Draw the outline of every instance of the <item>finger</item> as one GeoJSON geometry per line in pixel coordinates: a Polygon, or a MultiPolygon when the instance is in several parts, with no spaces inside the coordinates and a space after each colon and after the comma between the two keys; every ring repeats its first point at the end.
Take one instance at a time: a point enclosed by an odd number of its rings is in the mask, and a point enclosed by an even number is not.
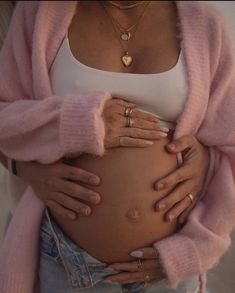
{"type": "Polygon", "coordinates": [[[187,194],[191,192],[193,188],[192,183],[193,183],[192,180],[187,180],[182,183],[177,185],[169,194],[155,204],[155,207],[157,211],[162,211],[171,209],[174,205],[184,199],[187,194]]]}
{"type": "Polygon", "coordinates": [[[175,219],[179,216],[186,210],[190,207],[192,206],[192,204],[191,199],[187,196],[185,196],[185,198],[179,202],[177,203],[166,213],[165,218],[167,221],[171,221],[175,219]]]}
{"type": "Polygon", "coordinates": [[[132,117],[140,118],[140,119],[148,121],[151,121],[159,124],[160,122],[159,118],[158,118],[152,114],[144,112],[140,110],[136,109],[134,109],[132,113],[132,117]]]}
{"type": "MultiPolygon", "coordinates": [[[[130,102],[129,102],[126,100],[119,98],[115,97],[114,99],[113,97],[113,101],[114,101],[116,105],[122,106],[122,108],[131,107],[129,108],[134,108],[138,105],[137,104],[130,102]]],[[[124,115],[124,110],[123,113],[124,115]]]]}
{"type": "Polygon", "coordinates": [[[77,183],[65,180],[60,180],[58,183],[58,185],[57,190],[69,195],[72,197],[83,200],[89,203],[96,204],[100,203],[101,199],[100,195],[96,192],[80,185],[77,183]]]}
{"type": "Polygon", "coordinates": [[[69,210],[65,208],[56,202],[52,200],[48,200],[45,202],[46,206],[47,206],[57,214],[66,219],[68,219],[75,220],[78,216],[77,214],[72,211],[69,210]]]}
{"type": "Polygon", "coordinates": [[[151,247],[143,247],[143,248],[133,251],[130,253],[131,256],[144,259],[157,259],[159,256],[158,251],[155,249],[151,247]]]}
{"type": "Polygon", "coordinates": [[[134,128],[122,128],[121,133],[123,136],[128,137],[144,139],[149,139],[151,140],[160,139],[164,137],[167,137],[167,133],[160,130],[149,130],[134,128]]]}
{"type": "Polygon", "coordinates": [[[89,172],[80,168],[72,166],[66,164],[62,164],[61,170],[60,172],[61,178],[68,179],[76,181],[78,181],[91,185],[98,185],[100,182],[100,178],[96,175],[89,172]]]}
{"type": "MultiPolygon", "coordinates": [[[[152,114],[148,113],[146,113],[140,110],[135,108],[136,107],[131,107],[132,111],[129,115],[130,117],[134,118],[138,118],[146,121],[150,121],[159,124],[160,122],[159,118],[158,118],[152,114]]],[[[114,112],[115,112],[123,116],[125,116],[125,110],[126,106],[125,105],[123,109],[123,105],[117,104],[117,106],[114,112]]]]}
{"type": "Polygon", "coordinates": [[[171,152],[180,152],[192,147],[199,142],[197,140],[194,136],[190,135],[186,135],[182,137],[178,139],[177,139],[166,145],[167,150],[171,152]]]}
{"type": "Polygon", "coordinates": [[[168,188],[173,187],[177,184],[184,181],[189,179],[193,177],[193,169],[191,165],[186,165],[188,164],[184,165],[183,165],[179,168],[175,170],[171,173],[165,177],[159,180],[154,184],[154,188],[157,190],[161,190],[165,188],[168,188]]]}
{"type": "Polygon", "coordinates": [[[123,137],[116,138],[116,144],[117,146],[126,147],[147,147],[153,144],[153,142],[148,140],[134,138],[122,136],[123,137]]]}
{"type": "Polygon", "coordinates": [[[82,215],[87,216],[91,214],[91,208],[87,205],[75,199],[70,197],[69,195],[61,193],[54,193],[54,198],[52,199],[64,207],[77,213],[84,214],[82,215]]]}
{"type": "MultiPolygon", "coordinates": [[[[139,262],[137,261],[132,261],[130,262],[112,263],[111,265],[107,266],[107,268],[111,268],[115,270],[126,271],[133,272],[140,271],[139,264],[139,262]]],[[[158,268],[159,266],[155,259],[153,260],[151,260],[143,261],[143,270],[154,270],[158,268]]]]}
{"type": "Polygon", "coordinates": [[[196,203],[196,200],[194,203],[189,206],[189,208],[188,208],[181,214],[179,218],[179,222],[180,224],[184,224],[186,221],[188,216],[191,212],[194,207],[195,207],[196,203]]]}
{"type": "MultiPolygon", "coordinates": [[[[136,128],[150,130],[156,130],[164,132],[169,132],[169,128],[166,127],[161,125],[157,122],[149,121],[142,119],[132,117],[134,118],[131,118],[133,122],[132,128],[136,128]]],[[[128,127],[126,126],[127,122],[127,118],[126,117],[122,117],[122,123],[123,127],[128,127]]]]}

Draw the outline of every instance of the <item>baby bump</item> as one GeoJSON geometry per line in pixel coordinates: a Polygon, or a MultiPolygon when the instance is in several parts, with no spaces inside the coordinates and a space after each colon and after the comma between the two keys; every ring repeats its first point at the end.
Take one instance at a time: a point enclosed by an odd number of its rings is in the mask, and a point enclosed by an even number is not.
{"type": "Polygon", "coordinates": [[[147,148],[116,148],[107,150],[105,154],[101,157],[97,157],[89,155],[83,155],[77,158],[70,160],[70,164],[89,171],[100,176],[101,180],[100,186],[91,188],[100,193],[102,198],[101,204],[92,208],[92,213],[89,217],[81,216],[75,221],[67,220],[51,212],[56,221],[65,233],[77,244],[97,259],[104,262],[126,261],[133,259],[129,254],[131,251],[144,246],[152,245],[152,243],[174,232],[178,226],[176,221],[170,223],[165,221],[162,212],[156,212],[154,208],[156,201],[165,196],[171,189],[166,189],[162,191],[158,191],[154,190],[154,184],[156,180],[163,177],[173,171],[177,166],[177,159],[175,155],[167,153],[164,148],[168,140],[168,138],[155,141],[153,145],[147,148]]]}

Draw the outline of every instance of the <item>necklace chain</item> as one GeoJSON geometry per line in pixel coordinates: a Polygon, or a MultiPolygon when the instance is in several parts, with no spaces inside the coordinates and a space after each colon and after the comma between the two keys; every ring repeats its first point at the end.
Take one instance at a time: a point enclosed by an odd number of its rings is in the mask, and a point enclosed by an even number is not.
{"type": "MultiPolygon", "coordinates": [[[[151,1],[148,1],[143,10],[143,11],[135,24],[133,25],[128,29],[123,29],[117,20],[115,20],[113,16],[109,13],[108,12],[103,2],[100,2],[103,8],[111,21],[112,25],[116,35],[118,36],[118,40],[124,52],[124,55],[122,56],[121,57],[122,64],[126,67],[130,66],[132,63],[133,59],[131,55],[129,53],[128,48],[126,49],[124,48],[122,43],[118,35],[117,28],[121,31],[122,35],[121,34],[121,39],[124,40],[122,36],[126,34],[128,34],[128,37],[125,41],[130,39],[130,29],[131,31],[134,27],[135,28],[134,32],[131,34],[134,36],[136,32],[141,19],[142,19],[144,15],[147,10],[147,8],[151,1]]],[[[145,2],[147,1],[142,1],[145,2]]]]}
{"type": "Polygon", "coordinates": [[[105,1],[106,3],[111,5],[122,10],[125,10],[135,8],[139,6],[144,4],[147,1],[139,1],[136,3],[128,5],[121,5],[113,1],[105,1]]]}

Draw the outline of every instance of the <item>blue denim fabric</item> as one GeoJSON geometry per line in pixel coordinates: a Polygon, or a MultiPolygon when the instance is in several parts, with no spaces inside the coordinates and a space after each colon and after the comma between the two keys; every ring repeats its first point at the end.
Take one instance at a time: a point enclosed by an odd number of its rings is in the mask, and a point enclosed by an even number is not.
{"type": "Polygon", "coordinates": [[[166,286],[165,281],[160,281],[148,288],[143,288],[143,283],[137,282],[130,284],[121,285],[119,284],[110,284],[103,282],[104,277],[114,274],[119,273],[119,271],[106,268],[107,264],[99,261],[77,245],[62,231],[50,215],[47,209],[43,217],[40,232],[40,260],[39,279],[40,293],[71,293],[83,291],[87,293],[119,293],[123,292],[154,293],[199,293],[199,278],[195,277],[182,282],[177,289],[171,289],[166,286]]]}

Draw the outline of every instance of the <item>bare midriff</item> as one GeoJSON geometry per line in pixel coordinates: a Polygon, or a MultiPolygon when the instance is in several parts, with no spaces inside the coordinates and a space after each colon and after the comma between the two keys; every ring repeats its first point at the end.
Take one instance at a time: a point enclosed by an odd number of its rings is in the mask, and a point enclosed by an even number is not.
{"type": "Polygon", "coordinates": [[[74,221],[64,219],[51,211],[54,218],[65,233],[78,245],[94,257],[101,261],[106,262],[125,261],[133,259],[129,254],[133,250],[146,246],[150,246],[157,240],[161,239],[174,232],[177,228],[177,221],[169,222],[164,221],[164,212],[157,212],[154,206],[156,202],[170,192],[169,188],[162,191],[157,191],[153,188],[156,180],[165,176],[177,168],[177,160],[176,156],[167,152],[164,148],[169,138],[164,138],[155,142],[152,146],[145,148],[127,148],[123,147],[119,148],[108,149],[102,157],[96,157],[89,155],[83,155],[77,158],[73,159],[70,163],[100,176],[101,180],[100,185],[92,189],[100,193],[103,201],[98,205],[92,207],[92,214],[89,216],[80,216],[74,221]]]}

